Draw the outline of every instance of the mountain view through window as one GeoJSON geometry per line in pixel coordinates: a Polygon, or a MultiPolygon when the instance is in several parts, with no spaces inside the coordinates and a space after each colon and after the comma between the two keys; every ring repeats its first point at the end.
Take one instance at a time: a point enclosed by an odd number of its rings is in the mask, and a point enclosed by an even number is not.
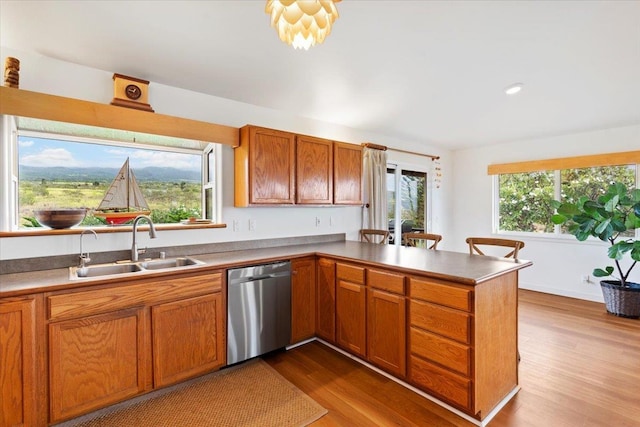
{"type": "Polygon", "coordinates": [[[32,211],[39,209],[88,208],[87,216],[81,225],[105,225],[105,219],[93,215],[93,211],[99,206],[119,170],[128,159],[139,187],[151,211],[151,219],[157,223],[174,223],[190,217],[200,217],[202,213],[202,154],[182,152],[145,147],[141,148],[129,146],[69,141],[63,139],[45,138],[20,135],[18,141],[18,156],[19,178],[18,195],[19,215],[23,227],[39,226],[32,211]]]}

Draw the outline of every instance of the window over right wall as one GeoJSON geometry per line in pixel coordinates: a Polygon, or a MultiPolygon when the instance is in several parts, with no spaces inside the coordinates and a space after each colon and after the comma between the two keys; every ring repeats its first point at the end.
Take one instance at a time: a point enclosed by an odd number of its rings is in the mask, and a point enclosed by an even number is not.
{"type": "Polygon", "coordinates": [[[494,233],[533,233],[545,235],[563,235],[567,230],[560,226],[556,226],[550,221],[554,211],[551,200],[574,201],[583,196],[593,197],[603,193],[612,182],[622,182],[625,186],[639,188],[640,184],[640,167],[640,151],[607,154],[494,165],[490,165],[488,169],[494,180],[494,233]]]}

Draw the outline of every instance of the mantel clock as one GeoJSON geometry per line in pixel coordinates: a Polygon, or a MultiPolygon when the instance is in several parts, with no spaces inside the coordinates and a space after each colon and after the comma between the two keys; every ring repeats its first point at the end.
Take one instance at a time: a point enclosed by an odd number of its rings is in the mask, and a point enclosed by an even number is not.
{"type": "Polygon", "coordinates": [[[148,103],[148,89],[149,81],[114,73],[113,77],[114,85],[114,97],[111,103],[113,105],[137,109],[151,112],[155,112],[148,103]]]}

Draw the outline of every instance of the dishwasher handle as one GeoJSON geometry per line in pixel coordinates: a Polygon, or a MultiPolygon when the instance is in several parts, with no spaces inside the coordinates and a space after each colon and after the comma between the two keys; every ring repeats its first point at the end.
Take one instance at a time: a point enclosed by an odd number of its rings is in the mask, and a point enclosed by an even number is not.
{"type": "Polygon", "coordinates": [[[228,270],[228,281],[229,285],[253,281],[266,280],[264,279],[286,277],[290,276],[290,262],[282,262],[282,263],[254,266],[228,270]]]}
{"type": "Polygon", "coordinates": [[[289,276],[291,274],[288,272],[278,272],[276,273],[272,273],[254,276],[249,276],[233,279],[231,283],[242,283],[261,280],[272,278],[283,277],[289,276]]]}
{"type": "Polygon", "coordinates": [[[253,281],[262,280],[275,277],[277,276],[269,274],[268,275],[254,276],[243,278],[243,282],[249,282],[253,281]]]}

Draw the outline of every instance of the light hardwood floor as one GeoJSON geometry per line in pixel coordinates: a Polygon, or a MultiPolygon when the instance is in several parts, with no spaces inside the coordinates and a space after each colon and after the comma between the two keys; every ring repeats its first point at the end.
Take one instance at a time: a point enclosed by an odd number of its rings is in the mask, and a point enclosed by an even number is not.
{"type": "MultiPolygon", "coordinates": [[[[491,427],[511,426],[588,427],[595,426],[640,427],[640,320],[626,319],[607,314],[602,304],[522,290],[519,294],[519,349],[522,359],[519,365],[519,382],[522,389],[490,423],[491,427]]],[[[265,360],[291,382],[330,411],[312,427],[339,426],[471,426],[468,422],[384,377],[319,343],[313,342],[287,352],[268,355],[265,360]]]]}

